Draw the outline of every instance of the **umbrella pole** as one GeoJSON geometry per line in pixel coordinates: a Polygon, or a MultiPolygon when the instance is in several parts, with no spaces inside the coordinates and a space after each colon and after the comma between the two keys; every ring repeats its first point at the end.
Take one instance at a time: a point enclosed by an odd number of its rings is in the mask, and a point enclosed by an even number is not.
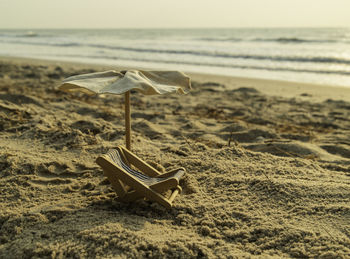
{"type": "Polygon", "coordinates": [[[131,150],[131,121],[130,104],[130,91],[126,91],[128,92],[125,92],[125,120],[126,138],[126,148],[129,150],[131,150]]]}

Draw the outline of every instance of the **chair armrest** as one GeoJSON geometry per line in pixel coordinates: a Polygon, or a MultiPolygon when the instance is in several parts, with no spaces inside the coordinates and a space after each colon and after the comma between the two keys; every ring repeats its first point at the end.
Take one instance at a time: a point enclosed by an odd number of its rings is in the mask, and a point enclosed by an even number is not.
{"type": "Polygon", "coordinates": [[[159,178],[163,178],[175,176],[179,178],[179,179],[181,178],[184,173],[185,175],[186,170],[182,167],[180,168],[178,168],[165,173],[161,174],[157,176],[159,178]]]}

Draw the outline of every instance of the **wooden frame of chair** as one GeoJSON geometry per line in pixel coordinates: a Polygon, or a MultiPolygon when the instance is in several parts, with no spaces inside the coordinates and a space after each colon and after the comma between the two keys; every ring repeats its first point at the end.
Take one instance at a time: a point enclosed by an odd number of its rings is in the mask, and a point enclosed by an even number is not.
{"type": "Polygon", "coordinates": [[[183,168],[176,169],[166,173],[161,174],[161,173],[131,152],[120,146],[114,150],[118,153],[121,160],[128,168],[132,165],[145,175],[158,180],[156,183],[150,184],[145,183],[123,168],[117,161],[107,154],[98,157],[96,161],[102,168],[106,177],[107,177],[118,196],[118,200],[124,202],[130,202],[138,199],[145,198],[157,202],[167,208],[171,208],[173,200],[174,200],[177,194],[181,193],[182,189],[179,185],[179,178],[185,173],[185,169],[183,168]],[[172,189],[173,190],[169,198],[166,198],[161,192],[172,189]],[[159,178],[165,178],[163,180],[159,178]]]}

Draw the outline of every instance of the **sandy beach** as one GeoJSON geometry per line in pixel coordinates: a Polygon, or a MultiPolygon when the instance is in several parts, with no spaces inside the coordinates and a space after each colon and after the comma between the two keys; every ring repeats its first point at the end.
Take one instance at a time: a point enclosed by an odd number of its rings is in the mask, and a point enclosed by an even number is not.
{"type": "Polygon", "coordinates": [[[131,95],[132,111],[132,150],[140,157],[163,172],[179,166],[186,168],[187,174],[180,183],[184,192],[175,198],[173,209],[168,210],[150,201],[141,201],[125,204],[116,201],[116,195],[94,159],[117,145],[124,145],[124,119],[123,96],[89,96],[79,93],[70,94],[57,90],[63,78],[73,75],[107,70],[102,66],[13,58],[0,58],[0,258],[268,258],[350,258],[350,88],[337,87],[211,75],[190,74],[193,89],[189,95],[145,96],[135,92],[131,95]]]}

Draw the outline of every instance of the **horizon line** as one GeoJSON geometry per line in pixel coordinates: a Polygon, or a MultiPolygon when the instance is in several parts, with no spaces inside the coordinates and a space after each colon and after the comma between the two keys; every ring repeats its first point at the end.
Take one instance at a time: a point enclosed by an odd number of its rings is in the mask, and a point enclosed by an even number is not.
{"type": "Polygon", "coordinates": [[[41,27],[36,28],[26,27],[15,27],[11,28],[11,27],[4,28],[0,27],[0,30],[164,30],[179,29],[184,30],[189,29],[187,30],[196,29],[350,29],[350,27],[342,26],[294,26],[296,27],[290,26],[270,26],[272,27],[264,26],[265,27],[259,26],[248,26],[244,27],[70,27],[72,28],[66,27],[47,27],[49,28],[41,27]]]}

